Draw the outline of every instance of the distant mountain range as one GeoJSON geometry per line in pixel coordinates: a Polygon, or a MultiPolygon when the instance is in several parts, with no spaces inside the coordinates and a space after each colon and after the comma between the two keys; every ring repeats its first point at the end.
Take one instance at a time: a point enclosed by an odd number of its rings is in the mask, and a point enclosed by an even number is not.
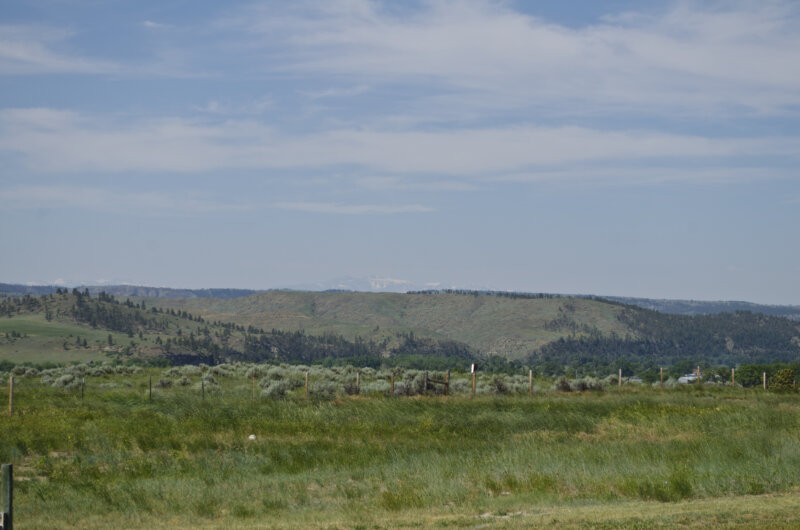
{"type": "MultiPolygon", "coordinates": [[[[261,290],[224,288],[184,289],[129,285],[115,285],[83,286],[77,287],[82,291],[86,288],[92,296],[102,292],[120,297],[196,299],[200,298],[223,299],[234,299],[277,290],[336,292],[387,292],[402,293],[410,291],[436,290],[440,288],[440,283],[431,283],[421,284],[399,279],[374,277],[366,278],[342,277],[331,281],[312,284],[295,285],[287,289],[277,289],[261,290]]],[[[800,305],[771,305],[759,304],[743,301],[708,301],[656,299],[610,296],[603,296],[605,299],[670,314],[683,315],[704,315],[744,311],[782,317],[800,321],[800,305]]],[[[0,283],[0,295],[12,296],[29,294],[38,295],[55,293],[59,286],[31,285],[0,283]]],[[[490,292],[485,290],[476,290],[480,292],[490,292]]]]}
{"type": "Polygon", "coordinates": [[[739,311],[744,311],[788,318],[800,321],[800,306],[794,305],[765,305],[742,301],[708,301],[653,299],[608,296],[603,298],[622,303],[641,307],[658,311],[663,313],[685,315],[689,316],[725,313],[733,313],[739,311]]]}
{"type": "MultiPolygon", "coordinates": [[[[80,286],[76,288],[82,292],[87,289],[92,296],[103,292],[119,297],[166,298],[184,298],[188,299],[201,298],[228,299],[243,297],[265,291],[245,289],[214,288],[204,289],[176,289],[172,288],[128,285],[102,285],[100,286],[80,286]]],[[[53,285],[49,286],[36,286],[0,283],[0,295],[15,296],[28,294],[33,295],[53,294],[59,289],[72,291],[72,288],[53,285]]]]}

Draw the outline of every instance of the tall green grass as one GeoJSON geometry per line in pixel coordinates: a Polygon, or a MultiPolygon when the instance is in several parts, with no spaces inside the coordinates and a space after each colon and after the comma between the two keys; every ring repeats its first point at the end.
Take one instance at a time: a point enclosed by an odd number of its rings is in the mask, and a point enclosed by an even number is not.
{"type": "Polygon", "coordinates": [[[420,513],[502,514],[538,507],[636,502],[661,503],[796,491],[800,485],[800,409],[796,396],[717,388],[660,391],[651,389],[565,395],[555,392],[526,396],[385,397],[380,395],[305,400],[301,394],[289,399],[252,398],[248,381],[220,378],[221,384],[203,400],[195,386],[158,389],[149,400],[148,377],[160,374],[146,372],[93,379],[82,401],[79,388],[57,389],[33,379],[19,379],[14,415],[0,420],[0,461],[14,463],[17,480],[15,512],[18,525],[54,525],[56,514],[69,514],[79,526],[103,525],[119,517],[134,526],[154,517],[187,525],[239,521],[243,524],[291,519],[313,525],[327,520],[374,521],[391,515],[420,513]]]}

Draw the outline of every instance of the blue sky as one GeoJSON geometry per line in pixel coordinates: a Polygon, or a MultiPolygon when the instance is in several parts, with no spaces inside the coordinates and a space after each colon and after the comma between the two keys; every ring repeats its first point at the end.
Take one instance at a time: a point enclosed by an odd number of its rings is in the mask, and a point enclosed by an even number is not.
{"type": "Polygon", "coordinates": [[[116,282],[169,286],[266,288],[310,284],[344,276],[388,278],[438,286],[670,298],[731,299],[800,305],[800,3],[785,1],[427,1],[400,3],[363,0],[274,2],[6,0],[0,6],[0,282],[72,283],[116,282]]]}

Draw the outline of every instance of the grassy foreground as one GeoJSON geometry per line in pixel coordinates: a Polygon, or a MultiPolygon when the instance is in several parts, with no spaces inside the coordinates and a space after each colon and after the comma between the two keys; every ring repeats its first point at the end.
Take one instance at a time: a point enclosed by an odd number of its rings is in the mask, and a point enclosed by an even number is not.
{"type": "Polygon", "coordinates": [[[90,381],[83,401],[79,389],[53,389],[34,379],[18,379],[14,415],[0,420],[0,461],[15,463],[16,486],[15,519],[19,528],[62,527],[335,527],[518,527],[536,525],[590,528],[675,526],[800,527],[800,403],[797,396],[718,388],[656,390],[644,389],[585,394],[544,393],[537,396],[351,397],[308,401],[294,394],[283,400],[250,399],[247,382],[227,380],[203,399],[195,387],[161,389],[148,401],[146,372],[90,381]]]}

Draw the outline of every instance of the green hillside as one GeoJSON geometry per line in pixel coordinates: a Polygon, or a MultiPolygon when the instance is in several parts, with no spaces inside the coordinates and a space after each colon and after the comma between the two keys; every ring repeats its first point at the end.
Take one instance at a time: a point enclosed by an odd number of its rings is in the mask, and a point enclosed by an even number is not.
{"type": "Polygon", "coordinates": [[[376,340],[393,339],[397,332],[413,332],[420,336],[462,341],[484,353],[518,360],[549,342],[575,334],[584,335],[592,328],[607,336],[612,332],[623,335],[631,330],[618,319],[623,307],[618,304],[582,298],[521,297],[455,294],[336,293],[281,291],[272,291],[235,299],[144,299],[148,304],[197,314],[208,320],[217,320],[262,328],[292,331],[303,330],[310,334],[335,333],[351,339],[359,336],[376,340]]]}
{"type": "Polygon", "coordinates": [[[236,299],[117,299],[104,293],[92,297],[88,291],[58,292],[50,295],[0,298],[0,362],[66,362],[109,358],[167,364],[201,363],[212,364],[229,361],[349,364],[374,367],[399,366],[427,369],[462,369],[471,362],[480,362],[486,370],[513,371],[528,365],[546,375],[577,371],[606,374],[621,368],[628,373],[654,373],[658,367],[731,366],[742,364],[795,363],[800,361],[800,323],[788,319],[745,312],[698,316],[670,315],[599,299],[461,292],[403,294],[379,293],[325,293],[273,291],[236,299]]]}
{"type": "MultiPolygon", "coordinates": [[[[205,363],[216,364],[226,361],[264,361],[344,364],[351,362],[366,366],[420,366],[433,369],[463,368],[473,362],[487,360],[485,356],[465,343],[451,340],[420,337],[411,332],[376,341],[357,336],[351,339],[329,332],[316,335],[298,331],[266,330],[250,325],[208,319],[181,309],[154,307],[144,301],[118,300],[104,292],[93,298],[87,291],[62,291],[37,297],[29,295],[0,299],[0,362],[25,363],[63,363],[107,358],[161,364],[205,363]]],[[[492,366],[502,366],[505,361],[497,359],[492,366]]]]}
{"type": "Polygon", "coordinates": [[[201,315],[205,318],[268,329],[302,330],[310,334],[336,333],[352,339],[359,337],[378,342],[397,340],[397,333],[413,332],[418,336],[463,342],[479,353],[499,356],[534,366],[547,365],[554,374],[557,366],[589,367],[597,371],[631,363],[641,368],[674,364],[679,361],[728,365],[747,363],[796,362],[800,359],[800,323],[784,318],[743,311],[710,315],[671,315],[602,299],[494,293],[448,292],[409,294],[375,293],[335,293],[274,291],[230,300],[198,299],[147,299],[147,303],[201,315]]]}

